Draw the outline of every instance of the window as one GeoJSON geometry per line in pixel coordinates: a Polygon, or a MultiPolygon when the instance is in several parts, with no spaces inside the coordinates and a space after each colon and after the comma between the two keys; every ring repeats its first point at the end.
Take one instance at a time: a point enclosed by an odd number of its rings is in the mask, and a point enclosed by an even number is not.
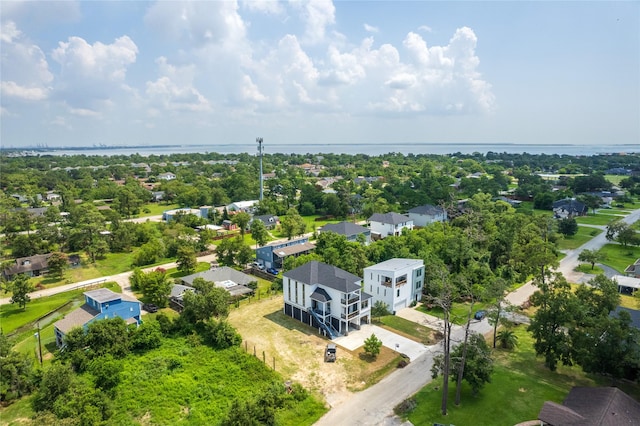
{"type": "Polygon", "coordinates": [[[288,280],[288,293],[289,301],[291,302],[292,300],[290,280],[288,280]]]}
{"type": "Polygon", "coordinates": [[[380,289],[378,286],[377,291],[377,295],[379,295],[379,291],[380,289]]]}
{"type": "Polygon", "coordinates": [[[386,289],[384,289],[384,295],[382,296],[386,297],[386,289]]]}
{"type": "Polygon", "coordinates": [[[306,285],[303,285],[302,288],[302,306],[305,307],[306,300],[305,295],[305,293],[306,285]]]}
{"type": "Polygon", "coordinates": [[[298,301],[298,283],[296,280],[295,285],[295,302],[296,304],[300,303],[298,301]]]}
{"type": "Polygon", "coordinates": [[[397,297],[401,296],[400,295],[400,289],[397,289],[397,297]]]}
{"type": "Polygon", "coordinates": [[[370,290],[372,293],[372,283],[370,286],[370,290]]]}
{"type": "Polygon", "coordinates": [[[416,273],[416,277],[418,277],[422,276],[423,270],[422,268],[421,268],[417,270],[416,273]]]}

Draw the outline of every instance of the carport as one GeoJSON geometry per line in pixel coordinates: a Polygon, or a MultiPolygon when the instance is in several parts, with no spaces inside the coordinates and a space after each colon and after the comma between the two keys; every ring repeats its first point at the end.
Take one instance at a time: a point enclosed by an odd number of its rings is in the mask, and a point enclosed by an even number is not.
{"type": "Polygon", "coordinates": [[[626,276],[616,275],[611,278],[617,283],[619,293],[624,293],[633,295],[640,287],[640,279],[626,276]]]}

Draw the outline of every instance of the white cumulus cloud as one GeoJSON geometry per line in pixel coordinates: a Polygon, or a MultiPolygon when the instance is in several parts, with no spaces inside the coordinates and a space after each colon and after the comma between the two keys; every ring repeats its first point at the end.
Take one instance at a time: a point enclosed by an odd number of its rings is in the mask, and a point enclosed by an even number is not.
{"type": "Polygon", "coordinates": [[[145,94],[146,93],[152,110],[155,114],[162,110],[180,112],[206,112],[211,110],[211,106],[208,100],[193,86],[193,82],[195,74],[195,69],[194,65],[176,66],[168,63],[167,58],[161,57],[156,60],[161,76],[154,81],[147,81],[145,94]]]}

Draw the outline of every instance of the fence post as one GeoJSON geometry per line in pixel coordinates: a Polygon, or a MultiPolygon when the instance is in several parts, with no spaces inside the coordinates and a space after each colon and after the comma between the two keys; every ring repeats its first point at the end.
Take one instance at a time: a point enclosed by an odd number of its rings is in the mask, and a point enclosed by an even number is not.
{"type": "Polygon", "coordinates": [[[256,352],[256,348],[254,344],[254,352],[253,350],[254,354],[254,357],[257,357],[256,352]]]}
{"type": "Polygon", "coordinates": [[[247,348],[248,343],[249,342],[245,340],[245,352],[248,352],[248,346],[247,348]]]}
{"type": "Polygon", "coordinates": [[[275,369],[275,355],[273,358],[273,369],[275,372],[276,367],[275,369]]]}
{"type": "Polygon", "coordinates": [[[267,364],[266,363],[265,354],[265,351],[262,351],[263,359],[263,363],[267,364]]]}

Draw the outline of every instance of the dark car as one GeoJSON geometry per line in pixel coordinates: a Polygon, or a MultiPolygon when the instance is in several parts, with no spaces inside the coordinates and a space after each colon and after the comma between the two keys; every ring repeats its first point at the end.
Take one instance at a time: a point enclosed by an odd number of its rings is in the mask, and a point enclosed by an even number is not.
{"type": "Polygon", "coordinates": [[[271,274],[276,275],[278,274],[278,270],[274,268],[268,268],[266,271],[271,274]]]}
{"type": "Polygon", "coordinates": [[[480,320],[484,319],[486,315],[486,311],[482,310],[480,310],[475,313],[474,317],[476,320],[480,320]]]}
{"type": "Polygon", "coordinates": [[[155,313],[158,311],[158,307],[156,305],[152,304],[143,304],[142,307],[142,309],[150,313],[155,313]]]}

